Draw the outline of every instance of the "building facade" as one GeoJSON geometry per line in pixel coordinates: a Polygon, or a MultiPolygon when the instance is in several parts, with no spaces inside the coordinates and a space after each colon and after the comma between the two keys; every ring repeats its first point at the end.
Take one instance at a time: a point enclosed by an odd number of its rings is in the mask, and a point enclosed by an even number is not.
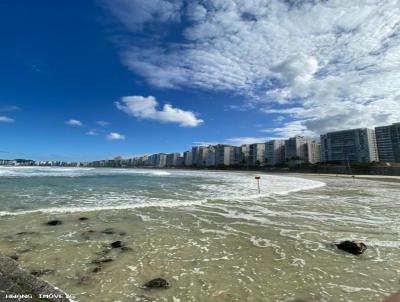
{"type": "Polygon", "coordinates": [[[198,167],[204,166],[207,164],[207,160],[209,149],[209,147],[207,146],[194,146],[196,147],[192,147],[192,165],[194,165],[198,167]]]}
{"type": "Polygon", "coordinates": [[[169,153],[171,154],[167,154],[166,161],[166,166],[168,167],[172,167],[179,166],[180,164],[180,160],[181,154],[179,153],[169,153]]]}
{"type": "Polygon", "coordinates": [[[273,140],[265,143],[265,164],[268,166],[273,166],[277,164],[283,163],[285,160],[285,141],[283,140],[273,140]]]}
{"type": "Polygon", "coordinates": [[[357,163],[367,163],[379,161],[375,134],[374,130],[365,128],[360,129],[355,129],[332,132],[322,135],[321,136],[321,149],[322,161],[326,162],[357,163]]]}
{"type": "Polygon", "coordinates": [[[190,151],[185,151],[183,155],[183,164],[186,166],[191,166],[192,164],[192,152],[190,151]]]}
{"type": "Polygon", "coordinates": [[[249,165],[252,166],[260,166],[264,165],[265,159],[265,143],[256,143],[254,144],[250,144],[249,149],[249,165]]]}
{"type": "Polygon", "coordinates": [[[234,161],[234,150],[233,146],[225,145],[216,145],[215,148],[215,162],[216,166],[228,166],[233,165],[234,161]]]}
{"type": "Polygon", "coordinates": [[[295,136],[285,141],[285,161],[289,163],[295,164],[308,163],[314,163],[321,162],[321,145],[320,141],[306,136],[295,136]]]}
{"type": "Polygon", "coordinates": [[[306,145],[306,152],[307,162],[313,164],[318,163],[322,161],[321,156],[321,144],[319,140],[317,140],[311,139],[313,140],[309,140],[306,145]]]}
{"type": "Polygon", "coordinates": [[[400,123],[396,123],[387,126],[377,127],[375,129],[375,133],[376,139],[379,158],[380,162],[400,162],[400,123]]]}

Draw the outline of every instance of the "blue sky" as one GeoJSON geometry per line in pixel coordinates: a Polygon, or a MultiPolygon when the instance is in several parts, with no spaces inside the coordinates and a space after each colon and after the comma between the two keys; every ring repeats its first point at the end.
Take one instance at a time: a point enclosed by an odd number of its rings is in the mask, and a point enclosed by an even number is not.
{"type": "Polygon", "coordinates": [[[359,127],[371,127],[400,121],[400,9],[396,1],[368,1],[311,1],[249,0],[118,0],[64,1],[1,1],[0,6],[0,138],[0,158],[18,157],[40,159],[86,160],[160,152],[183,151],[198,143],[225,143],[238,144],[302,134],[316,136],[327,131],[359,127]]]}

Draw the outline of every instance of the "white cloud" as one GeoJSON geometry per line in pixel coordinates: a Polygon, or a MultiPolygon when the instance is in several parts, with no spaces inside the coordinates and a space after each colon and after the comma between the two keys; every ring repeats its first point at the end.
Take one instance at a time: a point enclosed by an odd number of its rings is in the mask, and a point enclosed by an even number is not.
{"type": "Polygon", "coordinates": [[[112,132],[108,134],[107,137],[108,140],[125,140],[126,136],[125,138],[125,135],[120,134],[116,132],[112,132]]]}
{"type": "Polygon", "coordinates": [[[183,127],[194,127],[198,126],[203,123],[203,120],[197,118],[193,112],[189,111],[185,111],[181,109],[175,108],[169,104],[165,104],[162,110],[157,110],[158,103],[154,96],[150,96],[146,97],[140,96],[126,96],[121,99],[121,102],[115,102],[116,107],[120,110],[128,114],[138,118],[155,120],[163,122],[167,122],[176,123],[183,127]]]}
{"type": "Polygon", "coordinates": [[[98,136],[99,134],[96,129],[93,129],[89,130],[87,133],[86,131],[86,135],[93,136],[98,136]]]}
{"type": "Polygon", "coordinates": [[[134,31],[140,30],[144,24],[151,22],[164,22],[179,21],[180,17],[181,1],[155,0],[103,0],[103,2],[118,18],[123,24],[131,30],[134,31]]]}
{"type": "Polygon", "coordinates": [[[66,120],[65,124],[71,126],[76,126],[80,127],[84,125],[83,124],[81,121],[75,119],[71,119],[67,121],[66,120]]]}
{"type": "Polygon", "coordinates": [[[5,116],[0,116],[0,123],[11,123],[15,122],[15,119],[5,116]]]}
{"type": "Polygon", "coordinates": [[[17,106],[13,105],[9,105],[7,106],[0,106],[0,112],[4,112],[17,111],[21,109],[17,106]]]}
{"type": "Polygon", "coordinates": [[[225,143],[233,145],[238,146],[245,144],[263,143],[269,140],[271,140],[271,137],[233,137],[235,138],[230,138],[225,140],[225,143]]]}
{"type": "Polygon", "coordinates": [[[97,121],[96,123],[101,126],[104,127],[108,126],[110,123],[110,122],[99,120],[101,121],[97,121]]]}
{"type": "Polygon", "coordinates": [[[356,0],[352,1],[342,0],[289,1],[273,0],[194,0],[188,1],[134,0],[135,7],[141,3],[152,7],[165,5],[174,8],[166,10],[168,15],[157,15],[157,9],[150,10],[151,17],[138,18],[130,11],[113,6],[112,12],[133,31],[150,22],[162,22],[179,21],[177,14],[183,14],[190,20],[180,34],[185,38],[179,43],[155,43],[154,40],[143,46],[125,44],[121,53],[123,63],[131,70],[145,78],[152,85],[165,88],[185,87],[227,91],[247,96],[250,103],[256,104],[265,111],[278,113],[287,117],[285,125],[276,131],[294,133],[293,128],[301,132],[320,133],[349,127],[368,127],[400,121],[400,8],[398,0],[356,0]],[[132,19],[135,26],[129,26],[128,21],[132,19]]]}
{"type": "Polygon", "coordinates": [[[193,142],[192,145],[199,146],[206,146],[211,145],[224,144],[236,146],[242,146],[240,145],[259,143],[264,143],[271,140],[280,139],[285,139],[282,137],[273,137],[269,136],[267,137],[235,137],[226,139],[219,141],[203,141],[193,142]]]}
{"type": "Polygon", "coordinates": [[[312,131],[308,130],[308,128],[304,125],[302,121],[292,121],[294,122],[289,122],[284,124],[282,127],[262,130],[262,132],[264,132],[274,134],[280,137],[287,138],[292,137],[298,135],[303,135],[312,137],[316,134],[312,131]]]}

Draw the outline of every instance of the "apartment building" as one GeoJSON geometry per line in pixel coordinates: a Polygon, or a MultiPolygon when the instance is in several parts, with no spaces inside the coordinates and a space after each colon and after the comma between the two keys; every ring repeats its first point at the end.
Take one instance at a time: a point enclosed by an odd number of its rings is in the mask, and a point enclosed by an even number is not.
{"type": "Polygon", "coordinates": [[[382,162],[400,162],[400,123],[396,123],[387,126],[375,127],[375,133],[377,145],[379,160],[382,162]]]}
{"type": "Polygon", "coordinates": [[[322,135],[321,136],[321,149],[322,161],[326,162],[330,162],[332,161],[346,163],[344,162],[353,163],[367,163],[379,161],[375,134],[374,130],[366,128],[361,128],[359,129],[355,129],[332,132],[322,135]]]}

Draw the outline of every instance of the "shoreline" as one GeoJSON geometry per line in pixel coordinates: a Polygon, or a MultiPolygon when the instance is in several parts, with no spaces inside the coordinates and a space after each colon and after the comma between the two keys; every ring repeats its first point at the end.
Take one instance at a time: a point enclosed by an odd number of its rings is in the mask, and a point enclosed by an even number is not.
{"type": "MultiPolygon", "coordinates": [[[[239,301],[265,296],[256,289],[261,283],[273,289],[265,301],[276,301],[290,298],[286,293],[290,292],[292,300],[312,301],[321,293],[318,282],[329,283],[332,275],[340,275],[343,280],[347,280],[349,288],[363,288],[360,292],[344,293],[339,283],[328,289],[328,294],[356,301],[379,301],[395,290],[395,273],[390,270],[398,257],[389,256],[393,251],[396,239],[395,224],[382,225],[382,217],[397,220],[390,210],[392,205],[386,204],[389,212],[380,212],[385,203],[376,207],[368,188],[384,193],[386,189],[398,191],[397,187],[374,182],[360,182],[353,187],[352,180],[329,174],[324,181],[323,175],[313,174],[294,174],[281,173],[282,176],[299,177],[326,182],[327,186],[316,191],[304,192],[265,201],[243,202],[233,203],[221,200],[192,210],[169,208],[139,208],[134,210],[98,211],[84,213],[38,213],[29,215],[29,221],[24,217],[8,217],[3,220],[3,253],[11,257],[15,254],[25,271],[50,271],[43,275],[43,279],[75,296],[75,300],[85,302],[94,301],[98,296],[113,302],[118,297],[121,302],[134,299],[138,301],[170,299],[174,297],[181,301],[208,298],[212,302],[223,301],[224,297],[239,301]],[[342,253],[326,243],[347,239],[361,239],[370,247],[365,255],[359,257],[361,261],[368,261],[368,267],[359,266],[358,258],[342,253]],[[144,283],[157,277],[165,278],[173,286],[167,291],[149,291],[142,288],[144,283]],[[330,197],[335,191],[348,192],[333,203],[330,197]],[[302,277],[294,275],[285,286],[286,274],[295,274],[300,271],[302,277]],[[121,242],[125,249],[109,247],[113,242],[121,242]],[[47,225],[48,221],[58,220],[63,223],[47,225]],[[326,273],[322,275],[313,267],[319,267],[326,273]],[[365,202],[349,202],[349,197],[365,202]],[[355,271],[363,274],[358,278],[354,278],[355,271]],[[324,278],[314,283],[309,281],[320,277],[324,278]],[[100,258],[108,262],[96,264],[100,258]],[[336,266],[325,265],[334,261],[336,266]],[[372,282],[379,283],[371,289],[372,282]],[[245,270],[236,270],[236,266],[245,270]]],[[[265,180],[275,173],[257,172],[265,180]]],[[[253,180],[253,171],[248,176],[253,180]]]]}
{"type": "Polygon", "coordinates": [[[15,299],[19,301],[23,301],[46,302],[75,302],[68,297],[68,295],[56,287],[24,270],[20,266],[17,262],[9,257],[4,255],[0,251],[0,298],[12,301],[15,299]]]}
{"type": "Polygon", "coordinates": [[[73,167],[51,166],[7,166],[5,165],[0,167],[15,168],[35,168],[33,167],[42,168],[60,168],[83,169],[111,169],[142,170],[151,170],[174,171],[189,171],[193,172],[197,171],[206,172],[211,172],[256,173],[287,176],[288,174],[298,176],[308,176],[333,177],[354,178],[360,180],[380,181],[394,183],[400,183],[400,175],[378,174],[359,174],[355,173],[351,174],[345,173],[327,173],[323,172],[319,173],[314,171],[297,170],[279,169],[281,168],[273,169],[254,169],[250,168],[246,169],[227,168],[225,169],[211,168],[179,167],[105,167],[73,167]]]}
{"type": "Polygon", "coordinates": [[[322,177],[326,176],[327,177],[334,177],[349,178],[357,180],[364,180],[377,181],[393,183],[400,183],[400,176],[379,175],[356,175],[336,174],[327,174],[307,173],[301,173],[299,174],[303,174],[322,177]]]}

